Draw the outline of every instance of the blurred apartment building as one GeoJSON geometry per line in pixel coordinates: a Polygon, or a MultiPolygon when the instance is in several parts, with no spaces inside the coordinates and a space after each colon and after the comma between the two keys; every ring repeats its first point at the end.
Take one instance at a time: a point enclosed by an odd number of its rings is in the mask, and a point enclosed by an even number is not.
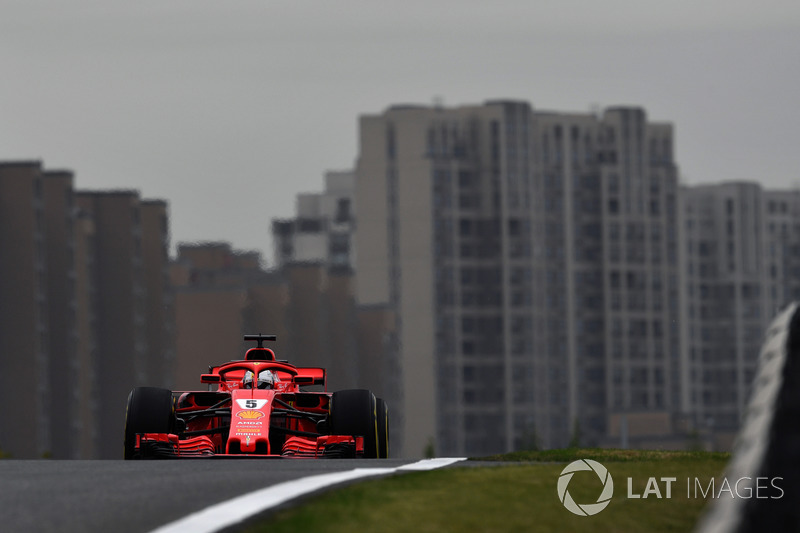
{"type": "Polygon", "coordinates": [[[321,262],[286,262],[279,268],[269,271],[262,269],[259,253],[235,251],[228,243],[179,244],[177,257],[172,267],[172,282],[175,293],[177,361],[176,370],[177,390],[198,389],[200,373],[207,372],[209,365],[238,358],[253,344],[243,342],[242,335],[252,333],[277,334],[277,341],[269,345],[276,353],[277,357],[301,366],[322,366],[328,370],[328,389],[333,390],[358,387],[360,382],[359,366],[357,360],[358,343],[352,272],[344,266],[332,267],[321,262]]]}
{"type": "Polygon", "coordinates": [[[270,347],[280,354],[286,342],[284,311],[288,297],[286,289],[278,279],[261,269],[261,256],[256,252],[235,251],[226,243],[209,243],[178,244],[178,255],[171,267],[171,283],[174,291],[175,305],[176,345],[175,386],[176,390],[197,390],[200,386],[200,374],[208,372],[209,365],[240,358],[246,348],[242,338],[245,333],[269,333],[278,335],[278,342],[270,347]]]}
{"type": "Polygon", "coordinates": [[[395,106],[380,114],[361,117],[355,186],[357,301],[360,306],[382,306],[396,315],[398,389],[391,401],[401,422],[401,455],[416,456],[433,440],[438,454],[479,455],[515,449],[537,442],[542,447],[562,447],[577,438],[582,445],[678,445],[681,406],[678,253],[678,187],[671,124],[649,122],[642,108],[609,108],[602,115],[535,112],[526,102],[498,101],[456,108],[395,106]]]}
{"type": "Polygon", "coordinates": [[[44,254],[45,236],[43,178],[39,163],[3,163],[0,167],[0,359],[4,371],[0,375],[0,400],[4,406],[0,428],[0,448],[15,455],[36,457],[50,450],[50,380],[47,366],[50,342],[48,329],[46,259],[44,254]]]}
{"type": "Polygon", "coordinates": [[[289,263],[324,263],[332,267],[352,268],[352,258],[354,254],[352,238],[354,227],[353,211],[354,177],[353,171],[330,171],[325,174],[325,190],[321,193],[303,193],[297,195],[296,206],[296,217],[292,219],[278,219],[273,221],[272,228],[274,254],[277,269],[289,263]]]}
{"type": "Polygon", "coordinates": [[[45,171],[40,161],[0,162],[0,361],[5,369],[0,379],[0,395],[4,404],[16,406],[0,414],[0,449],[17,457],[118,458],[128,392],[133,386],[171,381],[171,303],[167,280],[168,216],[166,202],[141,200],[135,191],[88,192],[74,190],[74,178],[70,171],[45,171]]]}
{"type": "Polygon", "coordinates": [[[324,191],[297,194],[295,219],[273,219],[272,231],[276,269],[293,285],[292,300],[298,300],[289,333],[299,336],[299,341],[313,342],[314,330],[303,327],[309,320],[304,316],[317,306],[321,309],[331,307],[323,326],[334,342],[321,350],[320,360],[328,367],[331,383],[340,383],[339,389],[355,387],[371,389],[377,396],[387,400],[390,410],[390,432],[400,431],[398,411],[394,410],[393,400],[396,396],[396,352],[394,336],[394,312],[386,305],[357,305],[355,292],[357,276],[353,268],[356,254],[354,236],[356,221],[354,215],[355,175],[353,171],[328,171],[324,177],[324,191]],[[328,294],[327,303],[318,302],[314,294],[323,286],[328,294]],[[349,376],[347,381],[336,381],[340,376],[349,376]]]}
{"type": "Polygon", "coordinates": [[[800,191],[764,190],[759,184],[750,182],[730,182],[682,188],[684,223],[684,335],[687,354],[688,412],[692,413],[694,426],[707,445],[716,449],[730,449],[749,396],[759,353],[768,324],[784,305],[800,298],[800,191]]]}
{"type": "Polygon", "coordinates": [[[172,366],[174,358],[171,296],[168,283],[169,259],[168,255],[169,239],[167,203],[159,200],[142,200],[136,190],[113,191],[77,191],[75,197],[78,216],[87,220],[81,227],[91,232],[86,236],[88,256],[75,258],[80,268],[88,272],[93,287],[88,290],[93,299],[87,312],[93,336],[95,389],[97,401],[95,426],[98,433],[98,456],[102,458],[119,458],[119,437],[124,431],[124,409],[129,391],[137,386],[158,386],[169,387],[172,383],[172,366]]]}

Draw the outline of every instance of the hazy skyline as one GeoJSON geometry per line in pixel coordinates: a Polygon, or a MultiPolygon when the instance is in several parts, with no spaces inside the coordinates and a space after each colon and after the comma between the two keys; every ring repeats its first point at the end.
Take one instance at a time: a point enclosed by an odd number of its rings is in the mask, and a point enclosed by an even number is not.
{"type": "Polygon", "coordinates": [[[394,103],[431,104],[437,97],[449,106],[502,98],[526,100],[536,109],[578,113],[618,104],[645,107],[649,120],[673,122],[676,133],[676,158],[685,184],[737,180],[756,180],[773,189],[800,185],[797,161],[800,115],[796,95],[800,66],[800,2],[784,1],[629,2],[576,0],[555,2],[446,0],[434,3],[415,1],[393,4],[347,0],[336,2],[238,1],[223,3],[201,0],[121,4],[92,0],[55,1],[5,0],[0,5],[0,160],[41,159],[47,169],[73,169],[78,189],[135,188],[146,198],[164,198],[170,203],[172,243],[222,239],[241,249],[258,249],[271,258],[269,230],[272,218],[293,216],[296,193],[321,191],[324,171],[353,168],[357,154],[357,116],[378,113],[394,103]]]}

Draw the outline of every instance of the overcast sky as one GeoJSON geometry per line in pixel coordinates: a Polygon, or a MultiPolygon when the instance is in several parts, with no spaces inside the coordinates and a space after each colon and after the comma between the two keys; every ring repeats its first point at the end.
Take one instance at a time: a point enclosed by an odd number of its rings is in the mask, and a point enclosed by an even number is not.
{"type": "Polygon", "coordinates": [[[800,187],[800,1],[678,0],[437,1],[283,0],[138,0],[134,3],[111,0],[0,0],[0,160],[39,159],[49,169],[73,169],[78,189],[138,188],[145,198],[162,198],[170,203],[172,242],[223,240],[238,248],[260,250],[271,258],[270,220],[293,215],[296,193],[321,190],[324,171],[352,168],[357,156],[357,119],[360,114],[378,113],[394,103],[432,103],[436,97],[453,106],[500,98],[526,99],[538,110],[582,112],[614,105],[644,106],[650,119],[675,124],[677,161],[685,184],[754,179],[771,188],[800,187]]]}

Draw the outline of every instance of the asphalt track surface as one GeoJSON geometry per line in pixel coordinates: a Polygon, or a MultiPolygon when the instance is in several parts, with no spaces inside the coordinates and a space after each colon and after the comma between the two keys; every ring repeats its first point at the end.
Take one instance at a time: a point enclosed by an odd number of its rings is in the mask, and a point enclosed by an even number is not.
{"type": "Polygon", "coordinates": [[[307,460],[289,459],[261,460],[214,459],[208,460],[158,461],[100,461],[0,460],[0,531],[27,533],[51,532],[66,533],[106,532],[125,533],[145,533],[218,503],[272,485],[312,475],[351,470],[355,468],[391,468],[416,462],[412,460],[343,459],[307,460]]]}

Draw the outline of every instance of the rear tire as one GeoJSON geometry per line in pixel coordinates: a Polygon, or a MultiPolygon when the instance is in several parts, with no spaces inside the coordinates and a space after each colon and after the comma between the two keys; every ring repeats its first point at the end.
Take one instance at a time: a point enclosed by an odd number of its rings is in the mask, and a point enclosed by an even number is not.
{"type": "Polygon", "coordinates": [[[175,426],[175,413],[174,400],[171,391],[167,389],[148,387],[137,387],[132,390],[128,398],[125,426],[124,443],[124,459],[135,459],[136,434],[143,433],[173,433],[175,426]]]}
{"type": "Polygon", "coordinates": [[[378,458],[388,458],[390,449],[389,444],[389,413],[387,404],[382,398],[377,398],[376,401],[377,421],[378,431],[378,458]]]}
{"type": "Polygon", "coordinates": [[[375,396],[368,390],[360,389],[355,389],[334,392],[331,399],[331,435],[347,435],[355,437],[360,436],[364,438],[364,456],[368,458],[378,458],[378,428],[375,396]]]}

